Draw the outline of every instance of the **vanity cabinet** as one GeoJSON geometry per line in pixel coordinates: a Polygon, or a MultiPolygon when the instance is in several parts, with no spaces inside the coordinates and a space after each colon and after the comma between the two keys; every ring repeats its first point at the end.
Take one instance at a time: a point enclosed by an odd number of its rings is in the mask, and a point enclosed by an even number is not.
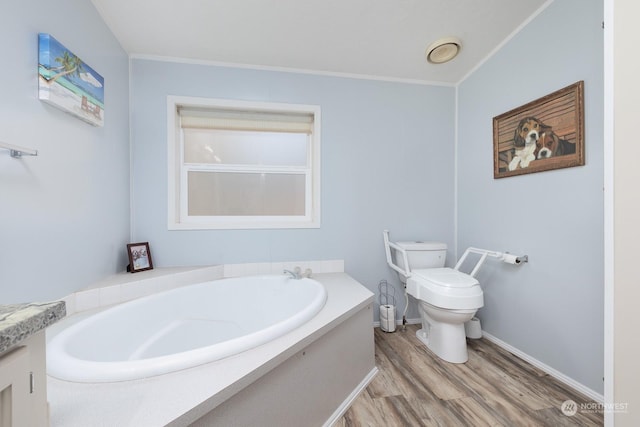
{"type": "Polygon", "coordinates": [[[49,427],[49,413],[47,399],[46,357],[46,342],[45,329],[66,315],[65,302],[53,302],[49,303],[35,303],[0,305],[0,427],[49,427]]]}
{"type": "Polygon", "coordinates": [[[17,427],[48,426],[48,409],[46,391],[45,332],[40,331],[0,356],[0,427],[17,427]]]}

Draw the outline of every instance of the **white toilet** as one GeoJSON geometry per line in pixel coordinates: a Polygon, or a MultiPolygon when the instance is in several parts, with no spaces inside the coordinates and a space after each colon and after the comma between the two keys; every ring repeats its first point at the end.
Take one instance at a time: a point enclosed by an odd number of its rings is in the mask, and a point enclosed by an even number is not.
{"type": "Polygon", "coordinates": [[[483,306],[483,293],[478,281],[474,277],[451,268],[444,268],[447,244],[432,242],[398,242],[392,245],[400,248],[406,255],[406,259],[409,265],[405,265],[405,257],[397,250],[394,262],[400,270],[410,272],[409,277],[399,272],[400,280],[406,284],[406,292],[418,300],[422,324],[422,328],[415,335],[432,351],[443,360],[453,363],[465,363],[468,359],[465,329],[465,322],[471,320],[477,310],[483,306]]]}

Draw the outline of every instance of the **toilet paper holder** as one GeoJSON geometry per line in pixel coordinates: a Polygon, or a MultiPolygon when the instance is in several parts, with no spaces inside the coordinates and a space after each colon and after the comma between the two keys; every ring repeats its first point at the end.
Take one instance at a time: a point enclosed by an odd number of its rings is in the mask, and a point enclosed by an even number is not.
{"type": "Polygon", "coordinates": [[[528,255],[518,256],[510,254],[507,252],[505,252],[502,257],[501,260],[506,263],[511,264],[519,265],[519,264],[528,262],[528,255]]]}
{"type": "Polygon", "coordinates": [[[396,309],[395,286],[391,285],[385,280],[381,280],[378,285],[379,293],[378,292],[380,307],[380,327],[383,332],[395,332],[396,328],[396,321],[395,317],[396,309]]]}

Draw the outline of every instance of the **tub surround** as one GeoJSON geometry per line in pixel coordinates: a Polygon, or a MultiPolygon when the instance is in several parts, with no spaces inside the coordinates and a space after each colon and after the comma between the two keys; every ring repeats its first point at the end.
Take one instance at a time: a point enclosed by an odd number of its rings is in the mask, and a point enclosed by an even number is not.
{"type": "Polygon", "coordinates": [[[123,272],[109,276],[63,298],[67,305],[67,312],[69,316],[79,313],[94,311],[170,289],[206,281],[219,279],[224,277],[224,266],[211,266],[209,267],[172,267],[160,268],[134,273],[123,272]]]}
{"type": "MultiPolygon", "coordinates": [[[[293,393],[297,399],[315,399],[306,404],[326,400],[331,401],[331,407],[324,408],[314,415],[323,422],[337,419],[357,392],[365,387],[376,372],[371,324],[373,317],[373,293],[344,273],[317,273],[313,278],[325,286],[328,296],[325,306],[317,315],[305,324],[283,336],[256,348],[216,362],[152,378],[117,383],[97,384],[79,384],[48,378],[51,419],[51,426],[79,426],[92,425],[98,420],[105,425],[133,426],[142,425],[166,425],[179,426],[188,425],[203,417],[222,417],[246,410],[235,405],[243,399],[231,399],[239,393],[255,393],[268,395],[272,382],[266,379],[268,374],[282,379],[280,372],[287,372],[289,362],[299,367],[300,360],[314,360],[303,355],[317,354],[314,346],[323,346],[325,353],[338,355],[346,363],[333,363],[324,367],[326,376],[350,377],[349,383],[342,383],[340,390],[334,391],[328,383],[317,389],[321,396],[310,393],[293,393]],[[364,345],[342,346],[338,349],[335,342],[322,343],[335,336],[343,342],[348,341],[337,332],[350,323],[365,326],[365,330],[358,326],[358,334],[365,337],[364,345]]],[[[273,408],[255,407],[256,412],[274,412],[273,408]]],[[[318,369],[314,363],[304,370],[314,371],[318,369]]],[[[289,385],[285,379],[287,386],[310,386],[310,383],[289,385]]],[[[57,327],[73,320],[73,316],[60,323],[57,327]]],[[[303,267],[303,263],[294,263],[303,267]]]]}
{"type": "Polygon", "coordinates": [[[58,321],[66,315],[65,302],[59,301],[57,302],[32,303],[0,305],[0,354],[20,344],[33,335],[58,321]]]}
{"type": "Polygon", "coordinates": [[[303,271],[308,268],[312,270],[314,274],[344,271],[344,260],[323,260],[316,261],[281,262],[265,263],[230,264],[211,266],[167,267],[134,273],[124,272],[109,276],[83,289],[66,296],[62,300],[66,302],[67,315],[99,309],[178,287],[224,278],[268,274],[282,274],[284,269],[293,270],[298,265],[303,271]]]}
{"type": "Polygon", "coordinates": [[[373,340],[372,313],[370,308],[365,307],[278,366],[195,422],[189,427],[234,426],[332,426],[339,420],[350,405],[377,373],[377,369],[372,369],[375,359],[371,346],[373,340]]]}

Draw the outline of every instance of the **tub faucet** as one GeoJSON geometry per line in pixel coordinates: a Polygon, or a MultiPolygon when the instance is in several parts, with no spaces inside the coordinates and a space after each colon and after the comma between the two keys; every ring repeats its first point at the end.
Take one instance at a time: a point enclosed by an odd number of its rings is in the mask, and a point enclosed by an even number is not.
{"type": "Polygon", "coordinates": [[[312,270],[308,267],[303,273],[300,267],[296,266],[293,271],[284,269],[286,270],[282,271],[286,274],[288,274],[294,279],[311,278],[312,274],[312,270]]]}
{"type": "Polygon", "coordinates": [[[299,267],[296,267],[293,271],[285,269],[283,272],[286,274],[289,274],[291,277],[292,278],[297,280],[301,279],[301,272],[299,267]]]}

